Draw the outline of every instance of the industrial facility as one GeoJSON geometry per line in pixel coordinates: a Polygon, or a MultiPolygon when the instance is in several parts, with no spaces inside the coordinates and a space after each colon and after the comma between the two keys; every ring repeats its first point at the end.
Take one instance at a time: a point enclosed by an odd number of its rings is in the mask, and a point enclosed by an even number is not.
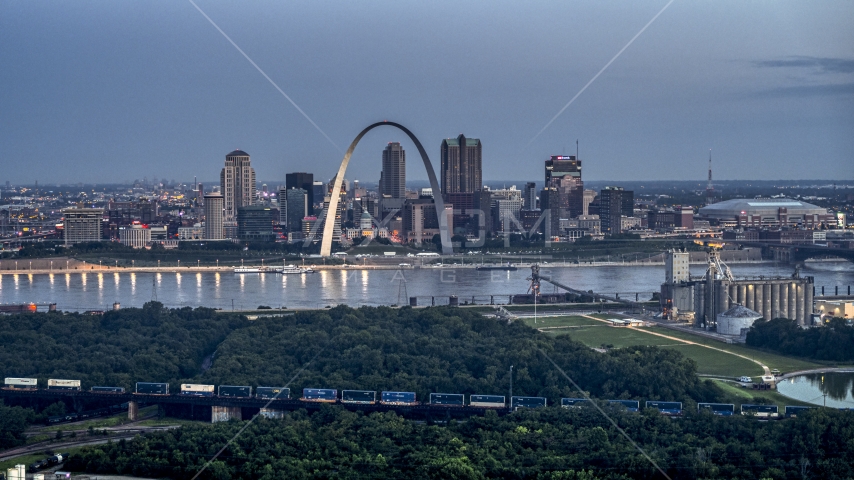
{"type": "MultiPolygon", "coordinates": [[[[689,253],[671,250],[665,256],[665,282],[661,287],[661,304],[665,317],[669,319],[694,322],[695,326],[710,329],[717,328],[718,332],[727,335],[739,335],[740,332],[723,333],[718,323],[719,315],[739,314],[739,318],[751,317],[731,310],[734,306],[740,306],[756,314],[756,319],[786,318],[797,321],[799,326],[813,325],[814,277],[801,277],[797,273],[791,277],[765,277],[745,279],[736,279],[726,265],[722,263],[717,251],[710,252],[704,277],[691,278],[688,266],[689,253]]],[[[724,328],[730,332],[729,324],[724,328]]]]}

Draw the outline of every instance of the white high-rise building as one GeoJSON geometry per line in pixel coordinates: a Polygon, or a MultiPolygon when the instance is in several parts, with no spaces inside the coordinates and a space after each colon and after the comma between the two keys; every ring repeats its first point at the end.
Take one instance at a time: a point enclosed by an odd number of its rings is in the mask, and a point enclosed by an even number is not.
{"type": "Polygon", "coordinates": [[[241,150],[236,150],[226,155],[225,166],[222,170],[220,180],[223,199],[223,220],[229,222],[236,221],[237,211],[239,207],[252,205],[255,198],[256,188],[255,171],[250,165],[250,155],[241,150]]]}

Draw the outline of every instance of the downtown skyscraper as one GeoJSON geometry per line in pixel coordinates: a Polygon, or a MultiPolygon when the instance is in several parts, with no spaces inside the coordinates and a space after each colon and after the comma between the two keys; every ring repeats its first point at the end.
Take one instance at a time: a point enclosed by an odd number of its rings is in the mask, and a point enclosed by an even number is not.
{"type": "Polygon", "coordinates": [[[221,171],[220,180],[224,206],[223,215],[223,221],[228,222],[237,221],[237,211],[239,207],[252,205],[255,198],[256,188],[255,171],[250,165],[250,155],[242,150],[236,150],[226,155],[225,166],[221,171]]]}
{"type": "Polygon", "coordinates": [[[379,188],[380,197],[405,198],[406,186],[406,172],[405,151],[398,142],[390,142],[383,151],[382,156],[382,169],[379,188]]]}
{"type": "Polygon", "coordinates": [[[466,138],[462,133],[457,137],[443,140],[440,153],[441,161],[441,188],[444,195],[456,193],[472,193],[480,191],[482,187],[482,145],[480,140],[475,138],[466,138]]]}

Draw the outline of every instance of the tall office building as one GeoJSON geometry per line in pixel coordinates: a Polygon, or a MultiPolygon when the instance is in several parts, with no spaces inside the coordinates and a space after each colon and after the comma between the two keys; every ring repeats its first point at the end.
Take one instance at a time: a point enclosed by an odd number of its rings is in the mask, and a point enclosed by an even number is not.
{"type": "Polygon", "coordinates": [[[524,209],[529,210],[533,210],[537,209],[537,201],[536,182],[527,182],[524,188],[523,193],[523,204],[524,209]]]}
{"type": "Polygon", "coordinates": [[[71,208],[62,210],[64,218],[63,230],[65,246],[83,242],[96,242],[102,240],[102,227],[104,210],[100,208],[71,208]]]}
{"type": "Polygon", "coordinates": [[[285,187],[287,190],[296,189],[301,189],[305,191],[308,197],[308,211],[307,215],[314,215],[314,205],[315,199],[322,198],[322,193],[320,197],[315,196],[313,173],[296,172],[286,174],[286,183],[285,187]]]}
{"type": "Polygon", "coordinates": [[[540,203],[542,211],[550,210],[550,220],[551,236],[558,236],[560,232],[560,220],[573,218],[584,214],[583,194],[582,165],[581,161],[574,156],[551,156],[550,160],[545,160],[545,186],[541,194],[540,203]]]}
{"type": "Polygon", "coordinates": [[[606,234],[618,234],[622,232],[622,216],[633,217],[634,213],[633,191],[624,190],[622,187],[607,186],[600,191],[599,198],[599,213],[602,232],[606,234]]]}
{"type": "Polygon", "coordinates": [[[472,193],[480,191],[482,187],[482,145],[480,140],[475,138],[466,138],[462,133],[456,138],[451,138],[443,140],[440,153],[441,161],[441,184],[442,194],[457,193],[472,193]]]}
{"type": "Polygon", "coordinates": [[[279,207],[280,223],[289,235],[293,233],[297,233],[302,231],[302,222],[303,218],[310,216],[309,210],[308,195],[306,191],[300,188],[279,189],[279,207]]]}
{"type": "Polygon", "coordinates": [[[236,150],[226,155],[225,167],[222,169],[220,178],[221,190],[224,201],[224,221],[232,222],[236,220],[237,208],[252,205],[255,198],[256,188],[255,171],[250,165],[250,155],[241,150],[236,150]]]}
{"type": "Polygon", "coordinates": [[[387,195],[391,198],[405,198],[406,188],[405,190],[406,176],[405,151],[398,142],[390,142],[384,150],[382,154],[382,170],[379,188],[380,198],[387,195]]]}
{"type": "Polygon", "coordinates": [[[223,196],[219,193],[215,192],[204,195],[205,226],[204,233],[204,238],[208,240],[221,240],[224,238],[223,221],[223,196]]]}

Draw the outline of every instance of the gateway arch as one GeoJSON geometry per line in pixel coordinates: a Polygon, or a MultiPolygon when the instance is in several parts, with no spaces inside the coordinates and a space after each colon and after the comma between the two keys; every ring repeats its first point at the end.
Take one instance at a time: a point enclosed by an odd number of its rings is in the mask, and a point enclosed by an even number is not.
{"type": "Polygon", "coordinates": [[[416,146],[424,163],[433,193],[434,203],[439,224],[442,247],[442,253],[446,255],[453,255],[453,249],[448,228],[448,223],[441,191],[433,167],[425,150],[420,142],[406,127],[394,122],[382,121],[368,126],[357,135],[350,145],[344,156],[335,179],[330,202],[324,223],[320,254],[326,257],[331,256],[332,239],[334,232],[335,212],[337,211],[344,175],[354,149],[365,134],[376,127],[383,126],[393,126],[404,132],[416,146]]]}

